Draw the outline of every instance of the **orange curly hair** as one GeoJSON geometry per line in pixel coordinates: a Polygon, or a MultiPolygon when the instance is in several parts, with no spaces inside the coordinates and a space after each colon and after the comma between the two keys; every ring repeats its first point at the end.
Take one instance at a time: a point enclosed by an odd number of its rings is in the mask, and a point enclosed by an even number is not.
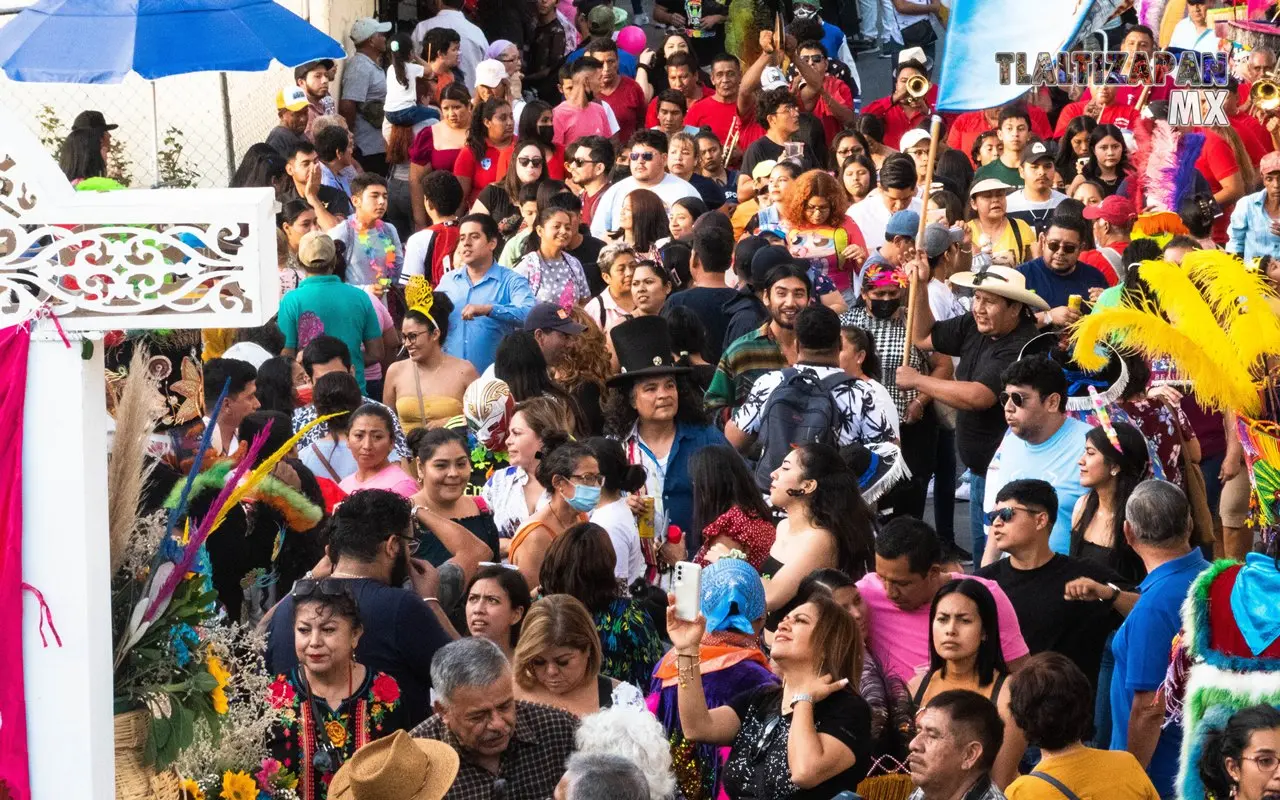
{"type": "Polygon", "coordinates": [[[836,178],[821,170],[815,169],[803,173],[789,185],[782,195],[779,211],[782,218],[793,226],[803,228],[814,227],[805,214],[805,204],[816,195],[825,198],[831,207],[830,215],[823,225],[837,226],[849,205],[848,199],[836,178]]]}

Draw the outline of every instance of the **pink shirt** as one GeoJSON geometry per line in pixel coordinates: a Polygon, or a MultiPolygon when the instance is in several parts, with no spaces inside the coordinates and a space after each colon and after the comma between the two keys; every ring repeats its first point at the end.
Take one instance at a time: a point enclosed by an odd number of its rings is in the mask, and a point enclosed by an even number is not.
{"type": "MultiPolygon", "coordinates": [[[[870,620],[869,648],[884,667],[887,673],[907,682],[922,668],[929,664],[930,603],[912,611],[903,611],[888,599],[882,582],[876,573],[869,573],[856,584],[868,609],[870,620]]],[[[997,605],[1003,654],[1006,662],[1028,655],[1029,650],[1022,636],[1015,611],[1004,592],[993,580],[959,573],[952,573],[951,578],[978,580],[991,591],[997,605]]]]}
{"type": "Polygon", "coordinates": [[[607,114],[600,102],[589,102],[586,108],[580,109],[570,105],[566,100],[553,108],[554,144],[563,147],[584,136],[594,135],[607,138],[613,135],[607,114]]]}
{"type": "Polygon", "coordinates": [[[355,472],[340,482],[339,487],[348,494],[365,489],[379,489],[392,491],[405,497],[410,497],[418,491],[419,487],[417,483],[407,475],[398,463],[391,463],[372,478],[363,482],[357,480],[355,472]]]}

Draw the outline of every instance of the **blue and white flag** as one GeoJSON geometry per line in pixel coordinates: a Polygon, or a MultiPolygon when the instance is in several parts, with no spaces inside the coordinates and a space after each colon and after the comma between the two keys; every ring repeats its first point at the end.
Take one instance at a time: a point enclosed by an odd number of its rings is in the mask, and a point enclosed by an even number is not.
{"type": "Polygon", "coordinates": [[[937,111],[956,112],[971,111],[1000,106],[1021,96],[1029,87],[1014,84],[1001,85],[995,55],[999,52],[1026,53],[1028,70],[1034,66],[1037,54],[1044,52],[1055,54],[1068,48],[1080,34],[1098,30],[1121,4],[1119,0],[1046,0],[1042,3],[1023,0],[952,0],[938,83],[937,111]]]}

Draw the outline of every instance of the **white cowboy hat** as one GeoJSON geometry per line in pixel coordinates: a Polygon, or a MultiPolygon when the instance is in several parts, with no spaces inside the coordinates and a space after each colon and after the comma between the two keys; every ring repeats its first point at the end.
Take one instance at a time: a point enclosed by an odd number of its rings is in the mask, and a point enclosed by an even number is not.
{"type": "Polygon", "coordinates": [[[1033,291],[1027,289],[1024,276],[1014,268],[996,265],[991,265],[974,272],[962,272],[951,275],[950,280],[954,285],[988,292],[1042,311],[1050,309],[1048,303],[1033,291]]]}

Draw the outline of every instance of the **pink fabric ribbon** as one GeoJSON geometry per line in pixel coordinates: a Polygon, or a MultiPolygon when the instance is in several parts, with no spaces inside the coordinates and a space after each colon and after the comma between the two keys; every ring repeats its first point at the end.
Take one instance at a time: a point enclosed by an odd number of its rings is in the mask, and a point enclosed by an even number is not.
{"type": "MultiPolygon", "coordinates": [[[[30,333],[28,326],[20,325],[0,330],[0,429],[16,432],[17,441],[0,450],[0,664],[5,664],[5,679],[0,681],[0,715],[4,728],[0,741],[0,795],[6,790],[14,800],[30,800],[26,714],[24,692],[22,643],[23,587],[22,575],[22,435],[30,333]]],[[[43,607],[42,623],[47,610],[37,590],[36,594],[43,607]]]]}

